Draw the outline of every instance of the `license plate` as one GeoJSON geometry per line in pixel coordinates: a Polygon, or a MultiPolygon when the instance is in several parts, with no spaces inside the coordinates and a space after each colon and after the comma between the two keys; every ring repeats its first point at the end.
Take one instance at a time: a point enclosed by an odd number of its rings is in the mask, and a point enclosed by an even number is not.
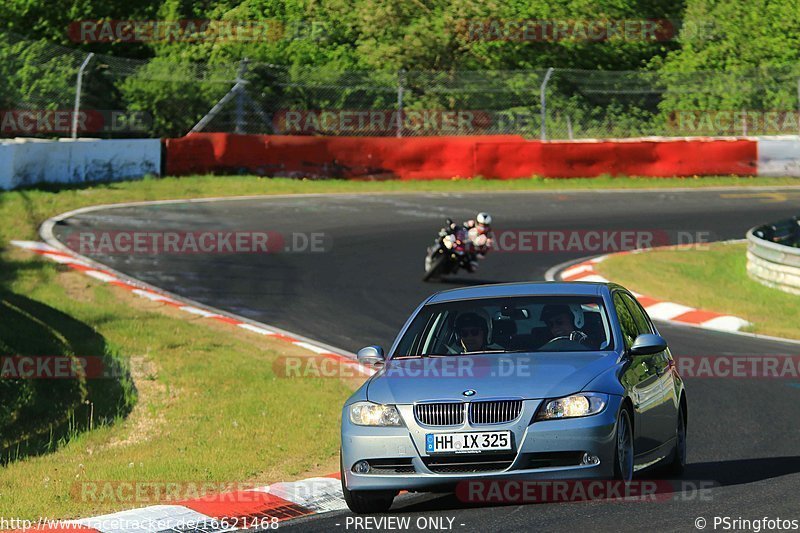
{"type": "Polygon", "coordinates": [[[428,454],[441,453],[479,453],[485,451],[504,451],[511,450],[511,431],[506,431],[492,432],[452,433],[432,433],[426,434],[426,450],[428,454]]]}

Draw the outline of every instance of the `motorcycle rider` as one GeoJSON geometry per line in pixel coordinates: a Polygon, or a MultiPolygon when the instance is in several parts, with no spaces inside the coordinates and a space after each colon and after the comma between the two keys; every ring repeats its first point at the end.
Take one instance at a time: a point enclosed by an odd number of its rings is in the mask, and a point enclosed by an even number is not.
{"type": "Polygon", "coordinates": [[[456,239],[469,244],[472,254],[467,270],[474,273],[478,266],[477,260],[484,258],[493,244],[493,234],[491,228],[492,218],[490,214],[485,212],[479,212],[474,219],[467,220],[460,226],[452,223],[448,229],[448,234],[444,241],[446,247],[451,248],[455,245],[456,239]]]}
{"type": "MultiPolygon", "coordinates": [[[[481,212],[476,215],[475,219],[471,219],[465,222],[464,226],[467,230],[467,235],[469,240],[472,244],[475,251],[475,259],[483,259],[488,252],[492,245],[494,237],[491,228],[492,218],[490,214],[486,212],[481,212]]],[[[478,264],[476,260],[470,261],[469,271],[474,272],[477,268],[478,264]]]]}

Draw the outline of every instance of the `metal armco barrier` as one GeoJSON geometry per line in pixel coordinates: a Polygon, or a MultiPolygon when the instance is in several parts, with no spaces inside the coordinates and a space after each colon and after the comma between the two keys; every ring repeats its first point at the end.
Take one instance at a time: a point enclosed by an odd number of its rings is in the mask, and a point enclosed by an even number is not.
{"type": "Polygon", "coordinates": [[[800,248],[796,247],[800,239],[800,222],[797,217],[793,219],[785,220],[752,228],[747,233],[748,248],[747,253],[747,272],[751,278],[765,285],[782,290],[789,293],[800,295],[800,248]]]}

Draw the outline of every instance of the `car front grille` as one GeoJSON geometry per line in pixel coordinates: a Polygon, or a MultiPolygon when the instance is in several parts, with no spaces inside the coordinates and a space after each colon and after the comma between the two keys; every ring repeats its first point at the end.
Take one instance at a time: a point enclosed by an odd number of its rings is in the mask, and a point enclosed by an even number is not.
{"type": "Polygon", "coordinates": [[[428,469],[435,473],[471,473],[501,471],[508,469],[515,459],[515,454],[486,454],[466,455],[435,457],[424,457],[423,461],[428,469]]]}
{"type": "Polygon", "coordinates": [[[522,400],[499,400],[495,401],[473,402],[469,404],[469,418],[472,425],[500,424],[510,422],[519,417],[522,411],[523,404],[522,400]]]}
{"type": "Polygon", "coordinates": [[[455,426],[463,424],[465,415],[464,403],[460,402],[452,402],[450,403],[428,403],[418,404],[414,406],[414,414],[417,421],[423,425],[434,426],[455,426]]]}

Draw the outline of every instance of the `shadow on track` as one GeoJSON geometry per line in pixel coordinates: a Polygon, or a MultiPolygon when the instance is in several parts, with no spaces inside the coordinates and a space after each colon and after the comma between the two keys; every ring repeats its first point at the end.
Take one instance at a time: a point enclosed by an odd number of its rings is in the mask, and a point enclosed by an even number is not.
{"type": "Polygon", "coordinates": [[[90,326],[55,308],[23,295],[0,288],[0,358],[3,362],[0,384],[0,467],[12,461],[53,451],[82,432],[95,427],[109,424],[128,415],[135,403],[136,391],[127,365],[107,344],[105,339],[90,326]],[[47,373],[56,367],[44,364],[44,369],[26,377],[15,372],[29,372],[47,358],[57,358],[77,365],[78,358],[90,358],[97,362],[90,364],[96,375],[67,375],[64,380],[47,373]],[[27,358],[35,362],[17,368],[14,358],[27,358]]]}
{"type": "Polygon", "coordinates": [[[713,480],[723,486],[746,484],[800,472],[800,456],[777,457],[696,463],[689,463],[686,468],[686,479],[702,479],[713,480]]]}
{"type": "MultiPolygon", "coordinates": [[[[696,497],[696,489],[701,488],[710,489],[715,487],[747,484],[800,472],[800,456],[777,457],[707,462],[688,464],[684,476],[676,480],[665,479],[658,483],[661,474],[656,470],[652,471],[652,475],[637,476],[635,479],[656,481],[657,489],[651,493],[656,500],[680,499],[681,494],[691,497],[696,497]]],[[[560,505],[562,502],[522,502],[516,501],[505,503],[490,502],[484,503],[463,502],[454,493],[431,494],[423,501],[400,507],[393,507],[390,514],[446,511],[480,507],[500,507],[508,505],[560,505]]],[[[609,503],[618,500],[608,499],[609,503]]]]}

